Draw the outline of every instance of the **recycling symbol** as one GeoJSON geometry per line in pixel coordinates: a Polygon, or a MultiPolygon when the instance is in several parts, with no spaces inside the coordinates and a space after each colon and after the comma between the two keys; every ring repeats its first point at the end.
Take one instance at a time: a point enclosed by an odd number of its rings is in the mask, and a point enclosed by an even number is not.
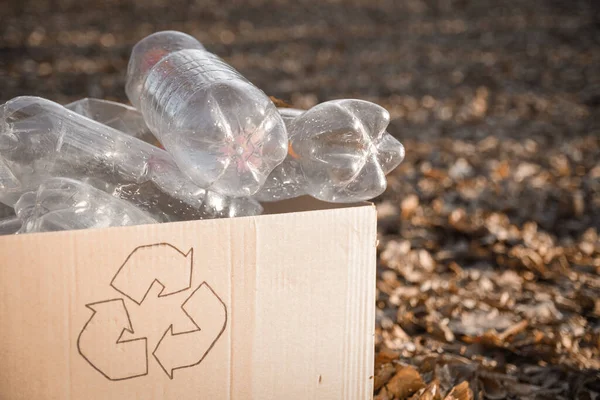
{"type": "Polygon", "coordinates": [[[192,283],[193,261],[193,248],[186,253],[167,243],[159,243],[136,248],[125,260],[110,283],[111,287],[123,296],[85,305],[92,313],[80,332],[77,342],[78,352],[95,370],[111,381],[119,381],[148,375],[150,363],[153,358],[169,378],[173,379],[175,370],[193,367],[201,363],[224,332],[227,322],[227,307],[206,281],[199,284],[192,283]],[[176,304],[175,310],[162,313],[150,309],[150,316],[165,319],[179,313],[189,326],[185,329],[180,329],[172,323],[159,330],[155,321],[145,323],[158,333],[154,339],[138,333],[138,328],[130,316],[132,308],[139,308],[152,301],[164,303],[169,297],[183,300],[176,304]],[[157,296],[148,296],[157,289],[161,290],[157,296]]]}

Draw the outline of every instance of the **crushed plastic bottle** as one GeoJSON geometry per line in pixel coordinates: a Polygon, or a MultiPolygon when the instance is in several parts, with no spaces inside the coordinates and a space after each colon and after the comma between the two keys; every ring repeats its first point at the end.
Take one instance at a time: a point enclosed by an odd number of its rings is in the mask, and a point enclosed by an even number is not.
{"type": "Polygon", "coordinates": [[[352,99],[328,101],[318,105],[305,112],[293,109],[285,111],[290,143],[287,159],[268,178],[263,188],[255,197],[260,201],[276,201],[304,194],[309,194],[318,199],[331,202],[356,202],[370,199],[382,193],[387,185],[385,175],[398,166],[404,158],[404,146],[386,131],[389,121],[389,113],[383,108],[371,102],[352,99]]]}
{"type": "Polygon", "coordinates": [[[18,217],[22,222],[22,226],[18,232],[22,233],[43,232],[125,226],[157,223],[157,221],[149,215],[133,205],[82,182],[65,178],[51,178],[42,183],[35,192],[25,192],[14,206],[18,217]]]}
{"type": "Polygon", "coordinates": [[[149,128],[173,157],[179,168],[199,186],[232,196],[251,196],[259,190],[270,173],[286,157],[288,141],[285,125],[275,106],[265,94],[217,56],[209,52],[193,37],[179,32],[167,31],[152,34],[136,44],[132,51],[127,74],[126,91],[130,101],[142,114],[149,128]]]}
{"type": "Polygon", "coordinates": [[[56,103],[41,98],[24,96],[11,100],[0,107],[0,201],[12,207],[24,192],[34,190],[40,184],[51,177],[65,177],[83,181],[117,197],[128,201],[150,214],[159,221],[171,221],[255,215],[263,210],[255,200],[229,198],[198,187],[179,171],[172,158],[167,152],[131,136],[70,111],[56,103]]]}
{"type": "Polygon", "coordinates": [[[111,127],[128,134],[153,145],[160,146],[159,142],[146,125],[140,112],[133,107],[121,103],[94,98],[84,98],[64,106],[66,108],[86,117],[111,127]]]}

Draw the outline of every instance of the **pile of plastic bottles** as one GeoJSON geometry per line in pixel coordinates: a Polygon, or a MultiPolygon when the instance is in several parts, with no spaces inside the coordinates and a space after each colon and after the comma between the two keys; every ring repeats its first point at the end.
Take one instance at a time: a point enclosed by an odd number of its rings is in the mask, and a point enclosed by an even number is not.
{"type": "Polygon", "coordinates": [[[267,95],[218,57],[207,51],[194,37],[178,32],[166,31],[149,35],[134,46],[128,66],[126,92],[134,107],[100,99],[83,99],[65,106],[37,97],[17,97],[0,106],[0,202],[14,209],[15,216],[0,218],[0,234],[37,232],[119,226],[174,221],[256,215],[262,212],[261,202],[277,201],[304,195],[330,202],[355,202],[371,199],[386,189],[386,175],[404,159],[404,147],[386,131],[390,114],[380,106],[366,101],[351,99],[328,101],[307,110],[277,108],[267,95]]]}

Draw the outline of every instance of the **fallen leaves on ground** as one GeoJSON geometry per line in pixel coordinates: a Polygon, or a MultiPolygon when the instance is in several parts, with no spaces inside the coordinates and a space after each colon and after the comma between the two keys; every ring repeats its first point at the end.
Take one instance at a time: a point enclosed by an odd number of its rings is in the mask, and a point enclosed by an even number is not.
{"type": "Polygon", "coordinates": [[[489,138],[474,143],[440,139],[426,143],[418,140],[406,142],[408,160],[390,176],[390,187],[378,205],[379,245],[376,380],[376,399],[461,399],[563,399],[567,400],[600,398],[600,151],[600,137],[582,137],[565,141],[560,149],[548,147],[542,152],[538,144],[489,138]]]}

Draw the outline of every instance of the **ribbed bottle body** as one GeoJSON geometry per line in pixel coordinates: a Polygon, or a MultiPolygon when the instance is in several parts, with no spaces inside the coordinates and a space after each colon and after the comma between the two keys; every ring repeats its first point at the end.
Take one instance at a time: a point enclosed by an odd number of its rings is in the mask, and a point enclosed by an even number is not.
{"type": "Polygon", "coordinates": [[[128,72],[128,95],[131,101],[141,112],[147,125],[164,147],[173,157],[180,169],[198,185],[229,196],[240,197],[250,196],[261,188],[270,172],[283,161],[287,153],[287,132],[282,118],[267,95],[247,80],[231,66],[215,55],[195,45],[184,49],[168,52],[181,47],[181,43],[174,46],[165,45],[170,39],[179,40],[178,36],[167,33],[142,40],[134,48],[128,72]],[[139,65],[152,65],[148,69],[139,65]]]}

